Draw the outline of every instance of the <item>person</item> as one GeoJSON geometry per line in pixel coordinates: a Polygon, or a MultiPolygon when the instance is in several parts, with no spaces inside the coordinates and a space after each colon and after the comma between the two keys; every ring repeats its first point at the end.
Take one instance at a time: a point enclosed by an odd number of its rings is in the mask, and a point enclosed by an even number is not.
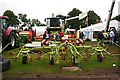
{"type": "Polygon", "coordinates": [[[98,32],[98,36],[96,37],[98,37],[98,41],[101,46],[104,46],[104,36],[102,32],[100,32],[102,31],[98,32]]]}
{"type": "Polygon", "coordinates": [[[27,40],[30,44],[32,42],[33,38],[32,29],[30,27],[29,32],[29,34],[27,34],[27,40]]]}
{"type": "Polygon", "coordinates": [[[49,44],[48,43],[49,35],[47,31],[45,31],[43,35],[43,39],[41,43],[42,43],[41,46],[45,46],[44,45],[48,46],[49,44]]]}
{"type": "Polygon", "coordinates": [[[84,35],[84,33],[83,32],[79,32],[79,38],[82,39],[83,39],[84,35]]]}
{"type": "Polygon", "coordinates": [[[49,35],[47,31],[46,32],[46,39],[49,39],[49,35]]]}
{"type": "Polygon", "coordinates": [[[109,33],[110,39],[110,46],[113,46],[114,42],[114,37],[115,35],[112,29],[109,33]]]}
{"type": "Polygon", "coordinates": [[[118,34],[117,31],[113,30],[114,34],[114,43],[118,42],[117,41],[118,34]]]}
{"type": "Polygon", "coordinates": [[[60,32],[60,40],[62,43],[62,37],[64,37],[64,33],[60,32]]]}
{"type": "Polygon", "coordinates": [[[64,37],[64,33],[60,32],[60,36],[61,38],[64,37]]]}
{"type": "Polygon", "coordinates": [[[46,39],[46,30],[43,35],[43,39],[46,39]]]}
{"type": "Polygon", "coordinates": [[[50,39],[52,41],[54,37],[52,33],[52,31],[50,31],[49,37],[49,41],[50,39]]]}
{"type": "Polygon", "coordinates": [[[76,38],[76,36],[74,32],[72,31],[70,31],[70,37],[72,38],[76,38]]]}
{"type": "Polygon", "coordinates": [[[118,36],[118,44],[120,47],[120,31],[119,29],[118,36]]]}
{"type": "Polygon", "coordinates": [[[59,30],[56,34],[56,41],[60,41],[60,33],[59,30]]]}

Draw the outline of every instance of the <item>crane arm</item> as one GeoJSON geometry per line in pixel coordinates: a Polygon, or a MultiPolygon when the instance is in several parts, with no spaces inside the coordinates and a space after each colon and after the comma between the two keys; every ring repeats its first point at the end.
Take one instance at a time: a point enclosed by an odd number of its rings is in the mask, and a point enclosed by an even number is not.
{"type": "Polygon", "coordinates": [[[115,0],[113,0],[109,13],[106,26],[106,30],[104,31],[108,32],[110,22],[112,14],[113,8],[114,8],[115,0]]]}

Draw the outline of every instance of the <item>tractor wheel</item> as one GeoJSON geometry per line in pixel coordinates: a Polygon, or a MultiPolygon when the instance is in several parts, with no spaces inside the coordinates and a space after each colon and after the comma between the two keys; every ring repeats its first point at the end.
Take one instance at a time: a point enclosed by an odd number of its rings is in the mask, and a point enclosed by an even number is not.
{"type": "Polygon", "coordinates": [[[77,66],[78,66],[78,63],[75,62],[75,56],[73,59],[73,64],[77,66]]]}
{"type": "Polygon", "coordinates": [[[10,69],[10,60],[6,59],[3,59],[2,62],[2,72],[6,71],[6,70],[10,69]]]}
{"type": "Polygon", "coordinates": [[[52,56],[50,62],[50,65],[53,65],[54,64],[54,60],[52,56]]]}
{"type": "Polygon", "coordinates": [[[26,64],[27,62],[27,56],[23,56],[22,59],[22,64],[26,64]]]}
{"type": "Polygon", "coordinates": [[[101,54],[98,54],[97,56],[97,60],[100,62],[102,62],[103,59],[101,54]]]}
{"type": "Polygon", "coordinates": [[[75,64],[75,57],[73,57],[73,64],[75,64]]]}
{"type": "Polygon", "coordinates": [[[9,48],[12,49],[15,47],[16,43],[15,33],[13,32],[12,31],[9,38],[10,42],[11,43],[9,48]]]}

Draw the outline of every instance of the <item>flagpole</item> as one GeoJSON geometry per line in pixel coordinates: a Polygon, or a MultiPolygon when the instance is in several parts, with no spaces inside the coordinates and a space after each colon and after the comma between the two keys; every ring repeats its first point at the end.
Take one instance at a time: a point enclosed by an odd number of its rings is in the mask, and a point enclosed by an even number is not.
{"type": "MultiPolygon", "coordinates": [[[[89,40],[89,30],[87,29],[87,40],[89,40]]],[[[88,11],[87,13],[87,26],[88,28],[88,11]]]]}
{"type": "Polygon", "coordinates": [[[88,26],[88,11],[87,13],[87,28],[88,26]]]}

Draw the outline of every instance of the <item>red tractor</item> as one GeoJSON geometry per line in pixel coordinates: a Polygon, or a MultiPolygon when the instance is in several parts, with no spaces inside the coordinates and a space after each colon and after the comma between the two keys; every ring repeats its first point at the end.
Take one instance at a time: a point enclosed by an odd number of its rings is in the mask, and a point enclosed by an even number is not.
{"type": "Polygon", "coordinates": [[[10,19],[6,16],[0,16],[0,25],[2,32],[1,30],[0,34],[2,34],[2,47],[6,47],[4,46],[9,45],[9,48],[13,48],[17,46],[19,46],[19,34],[15,28],[13,27],[9,27],[7,23],[7,20],[10,19]]]}

